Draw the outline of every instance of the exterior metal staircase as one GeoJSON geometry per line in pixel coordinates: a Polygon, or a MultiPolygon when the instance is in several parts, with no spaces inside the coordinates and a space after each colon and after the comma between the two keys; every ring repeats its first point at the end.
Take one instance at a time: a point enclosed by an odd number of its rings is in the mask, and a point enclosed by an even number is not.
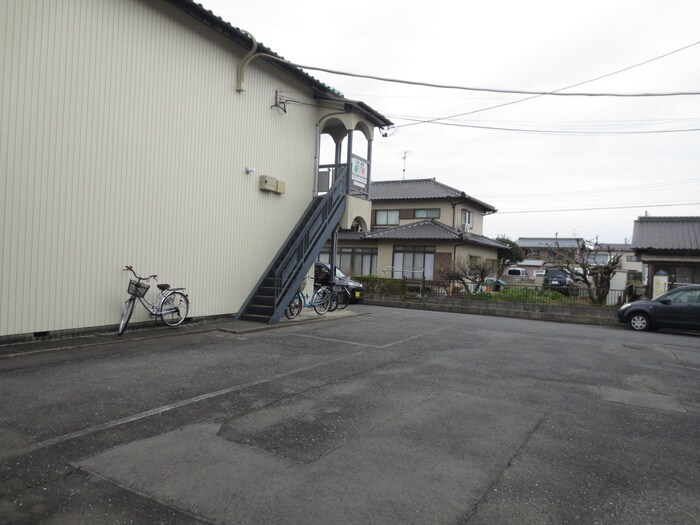
{"type": "Polygon", "coordinates": [[[273,324],[280,320],[286,308],[306,276],[308,270],[320,253],[345,211],[349,172],[347,164],[338,167],[333,185],[325,195],[314,198],[271,263],[267,268],[236,316],[237,319],[273,324]]]}

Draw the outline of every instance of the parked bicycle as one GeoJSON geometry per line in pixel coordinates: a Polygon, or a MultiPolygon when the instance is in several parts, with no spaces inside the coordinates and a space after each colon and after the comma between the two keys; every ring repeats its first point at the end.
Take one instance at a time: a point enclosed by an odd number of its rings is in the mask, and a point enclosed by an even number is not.
{"type": "Polygon", "coordinates": [[[351,295],[347,286],[343,285],[335,285],[330,289],[331,299],[331,303],[329,307],[329,311],[342,310],[346,308],[349,304],[351,295]]]}
{"type": "Polygon", "coordinates": [[[136,279],[130,279],[128,289],[129,297],[125,302],[122,318],[119,326],[118,335],[123,334],[133,313],[134,307],[137,300],[141,303],[148,312],[150,317],[156,318],[160,317],[166,325],[173,327],[179,325],[186,319],[189,309],[189,300],[184,288],[171,288],[169,284],[156,284],[159,291],[156,302],[152,303],[145,298],[146,293],[150,287],[149,280],[157,281],[157,275],[151,275],[147,277],[143,277],[137,274],[132,266],[126,266],[122,271],[130,271],[136,279]]]}
{"type": "Polygon", "coordinates": [[[300,290],[295,296],[286,309],[285,314],[288,319],[293,319],[299,315],[303,308],[309,308],[313,307],[317,314],[323,315],[329,310],[331,303],[331,293],[326,287],[315,287],[315,290],[310,300],[308,302],[306,297],[300,290]]]}

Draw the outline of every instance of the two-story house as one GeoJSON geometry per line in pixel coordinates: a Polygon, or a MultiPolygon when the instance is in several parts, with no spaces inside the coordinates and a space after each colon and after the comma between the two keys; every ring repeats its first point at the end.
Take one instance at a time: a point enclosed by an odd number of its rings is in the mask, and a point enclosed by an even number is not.
{"type": "MultiPolygon", "coordinates": [[[[339,233],[336,265],[345,273],[353,275],[374,275],[397,278],[432,279],[438,277],[437,270],[459,258],[468,260],[471,264],[490,263],[495,264],[499,249],[504,249],[504,245],[483,235],[484,216],[497,212],[496,208],[461,191],[432,179],[377,181],[371,183],[369,192],[372,206],[371,230],[366,232],[358,231],[347,231],[339,233]]],[[[331,247],[327,248],[321,259],[328,260],[331,247]]]]}

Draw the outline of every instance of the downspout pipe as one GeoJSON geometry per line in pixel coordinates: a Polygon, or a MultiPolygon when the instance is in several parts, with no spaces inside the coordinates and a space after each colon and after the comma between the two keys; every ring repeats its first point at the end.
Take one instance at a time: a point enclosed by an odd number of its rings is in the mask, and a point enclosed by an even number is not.
{"type": "Polygon", "coordinates": [[[243,59],[240,63],[237,68],[237,72],[236,89],[239,93],[245,91],[244,82],[244,77],[245,69],[252,59],[255,58],[258,45],[257,41],[251,33],[244,32],[252,41],[253,44],[250,50],[243,59]]]}

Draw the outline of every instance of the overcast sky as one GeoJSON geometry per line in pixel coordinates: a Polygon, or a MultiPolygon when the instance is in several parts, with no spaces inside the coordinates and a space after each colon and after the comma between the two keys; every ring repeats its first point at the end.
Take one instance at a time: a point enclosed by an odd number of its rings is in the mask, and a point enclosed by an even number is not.
{"type": "MultiPolygon", "coordinates": [[[[373,149],[373,180],[402,179],[405,159],[405,179],[433,178],[497,207],[499,212],[485,219],[485,235],[517,237],[580,237],[608,242],[630,241],[635,218],[641,215],[700,215],[700,96],[648,97],[538,97],[518,102],[531,96],[409,86],[309,71],[311,75],[351,98],[368,104],[398,125],[385,139],[377,134],[373,149]],[[465,114],[435,123],[414,122],[465,114]],[[619,133],[668,131],[664,133],[619,133]]],[[[256,2],[202,0],[201,4],[234,26],[252,33],[258,41],[293,63],[376,76],[454,86],[515,90],[552,91],[594,79],[646,61],[700,41],[700,0],[588,0],[579,3],[556,0],[451,1],[357,0],[350,2],[267,0],[256,2]]],[[[623,93],[700,92],[700,44],[624,72],[572,88],[568,92],[623,93]]]]}

